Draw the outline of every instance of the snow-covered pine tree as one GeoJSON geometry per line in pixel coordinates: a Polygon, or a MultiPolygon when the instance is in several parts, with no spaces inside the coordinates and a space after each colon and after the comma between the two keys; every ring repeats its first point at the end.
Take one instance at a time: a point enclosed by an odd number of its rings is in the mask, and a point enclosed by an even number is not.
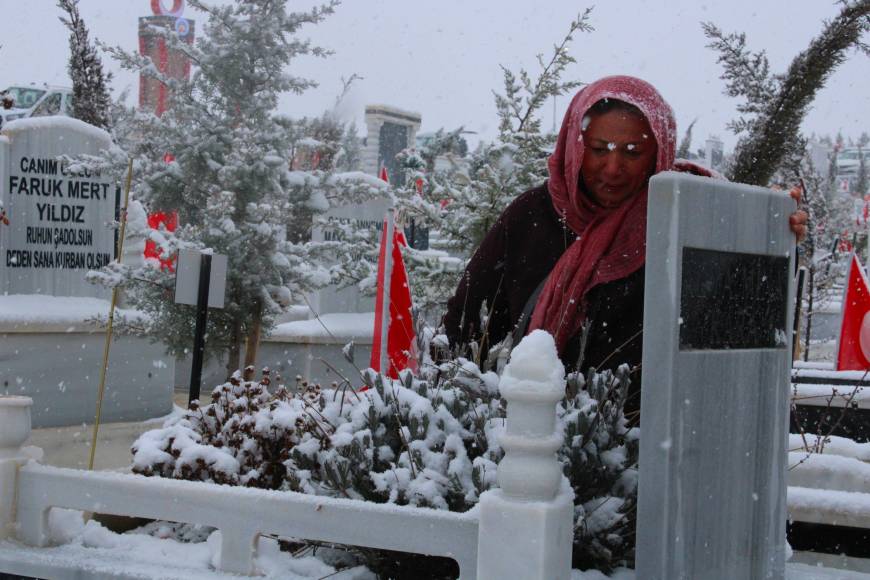
{"type": "Polygon", "coordinates": [[[639,444],[639,428],[629,428],[622,412],[630,383],[630,368],[623,364],[614,372],[597,373],[591,368],[587,376],[575,372],[568,376],[566,397],[557,410],[564,437],[563,445],[557,453],[575,495],[573,566],[582,569],[594,569],[609,573],[616,567],[633,566],[634,560],[639,444]]]}
{"type": "Polygon", "coordinates": [[[870,28],[870,0],[844,0],[839,14],[825,25],[819,36],[813,39],[807,49],[796,56],[784,74],[772,74],[765,51],[754,53],[747,49],[745,33],[725,34],[712,23],[703,23],[704,32],[711,41],[708,46],[719,53],[718,61],[725,67],[721,78],[726,82],[726,94],[743,100],[736,107],[741,116],[728,125],[740,137],[727,176],[733,181],[766,186],[781,164],[801,159],[806,144],[800,133],[800,125],[817,93],[824,85],[829,76],[846,58],[846,52],[853,47],[868,51],[860,39],[870,28]]]}
{"type": "Polygon", "coordinates": [[[868,182],[867,163],[865,157],[868,154],[860,144],[858,150],[859,161],[856,179],[855,194],[862,199],[868,192],[868,182]]]}
{"type": "MultiPolygon", "coordinates": [[[[808,226],[807,235],[799,246],[798,263],[807,269],[806,296],[803,313],[804,343],[803,360],[808,360],[810,353],[809,335],[811,335],[815,310],[836,296],[834,285],[843,278],[846,253],[840,251],[840,245],[855,229],[855,203],[852,197],[843,195],[836,191],[836,171],[826,179],[816,168],[807,149],[802,158],[784,162],[774,176],[774,182],[786,187],[790,184],[802,184],[803,190],[801,208],[808,213],[808,226]]],[[[836,150],[831,155],[831,166],[828,171],[835,169],[836,150]]]]}
{"type": "Polygon", "coordinates": [[[693,128],[697,121],[697,118],[691,122],[687,128],[683,138],[680,143],[675,156],[679,159],[690,159],[691,153],[692,134],[693,128]]]}
{"type": "Polygon", "coordinates": [[[497,142],[481,144],[468,159],[445,170],[435,170],[434,158],[450,148],[461,133],[461,129],[451,132],[440,131],[422,151],[406,152],[403,157],[405,168],[409,170],[408,186],[398,193],[400,209],[437,234],[438,248],[447,251],[453,258],[408,250],[409,271],[417,302],[441,312],[447,299],[455,288],[467,260],[507,205],[523,192],[544,182],[547,177],[547,159],[555,143],[555,136],[543,130],[539,112],[549,99],[570,92],[582,84],[577,81],[562,81],[566,67],[577,61],[568,52],[575,33],[592,31],[589,21],[590,8],[571,22],[567,33],[547,60],[540,54],[537,58],[542,71],[534,79],[524,68],[515,73],[503,66],[503,94],[494,94],[499,121],[499,134],[497,142]],[[423,184],[418,193],[417,179],[423,184]]]}
{"type": "MultiPolygon", "coordinates": [[[[312,142],[315,123],[296,120],[276,113],[279,95],[288,92],[300,93],[314,85],[313,81],[293,75],[287,68],[299,56],[325,57],[329,52],[297,37],[302,26],[320,23],[338,4],[334,0],[305,12],[289,12],[284,2],[249,0],[212,5],[200,0],[188,2],[206,16],[204,32],[193,46],[181,41],[172,30],[161,31],[171,49],[180,51],[192,61],[194,71],[188,82],[162,76],[149,58],[117,48],[109,49],[125,68],[155,77],[170,86],[170,107],[160,118],[147,111],[130,112],[119,143],[135,159],[134,196],[151,211],[177,211],[180,225],[176,233],[149,231],[168,256],[178,247],[202,248],[229,256],[225,309],[210,312],[206,355],[226,354],[228,374],[240,368],[241,351],[247,342],[246,362],[253,363],[260,334],[267,332],[280,312],[307,292],[339,281],[365,279],[371,275],[371,263],[359,258],[366,248],[351,248],[348,241],[310,242],[315,219],[334,205],[359,202],[384,194],[382,182],[360,173],[336,173],[331,170],[339,148],[331,146],[332,132],[315,141],[327,151],[329,159],[316,169],[292,170],[295,153],[312,142]]],[[[165,342],[171,355],[180,355],[192,342],[192,326],[189,308],[171,303],[172,274],[151,268],[112,265],[94,278],[110,284],[125,283],[131,305],[148,314],[142,333],[165,342]]]]}
{"type": "Polygon", "coordinates": [[[70,54],[68,70],[73,86],[73,117],[98,127],[108,129],[111,123],[110,114],[111,100],[109,86],[111,79],[111,73],[105,73],[102,64],[101,59],[94,46],[89,39],[89,33],[78,7],[79,0],[58,0],[58,7],[66,12],[66,17],[60,17],[61,22],[70,30],[69,46],[70,54]]]}

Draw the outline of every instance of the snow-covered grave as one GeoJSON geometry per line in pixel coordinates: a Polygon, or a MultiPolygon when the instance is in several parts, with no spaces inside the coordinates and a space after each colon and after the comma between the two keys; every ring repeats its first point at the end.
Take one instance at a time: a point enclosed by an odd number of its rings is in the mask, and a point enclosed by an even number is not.
{"type": "Polygon", "coordinates": [[[788,431],[790,350],[787,331],[793,306],[794,237],[785,218],[795,209],[792,199],[766,189],[668,172],[651,178],[648,214],[642,407],[636,570],[643,579],[698,578],[783,578],[785,565],[786,479],[786,440],[788,431]]]}
{"type": "MultiPolygon", "coordinates": [[[[462,514],[429,509],[369,503],[360,501],[104,472],[91,472],[42,466],[32,458],[39,451],[27,446],[31,400],[24,397],[0,397],[0,572],[48,578],[200,578],[231,577],[231,573],[259,574],[269,578],[312,579],[327,577],[374,580],[366,569],[358,567],[339,572],[315,557],[295,558],[279,551],[275,536],[312,539],[452,557],[460,563],[463,578],[603,580],[601,573],[570,571],[571,531],[571,493],[553,453],[560,443],[555,424],[554,402],[564,395],[564,376],[550,337],[538,332],[518,347],[498,386],[508,404],[507,430],[500,440],[507,453],[498,470],[500,490],[485,492],[477,508],[462,514]],[[83,522],[81,511],[203,524],[217,528],[204,543],[190,544],[138,534],[115,534],[93,520],[83,522]]],[[[827,570],[802,564],[789,564],[788,579],[870,578],[843,570],[827,570]]],[[[860,458],[870,454],[862,448],[834,444],[831,449],[860,458]]],[[[612,578],[630,580],[635,574],[620,570],[612,578]]]]}
{"type": "Polygon", "coordinates": [[[23,446],[30,432],[30,398],[0,396],[0,538],[15,538],[0,545],[0,571],[36,576],[47,564],[35,556],[30,564],[3,556],[16,541],[28,546],[45,547],[51,543],[50,509],[65,508],[97,513],[160,519],[210,525],[220,530],[220,545],[216,561],[217,570],[245,574],[255,573],[257,539],[263,535],[277,535],[451,557],[459,563],[463,578],[515,578],[549,580],[571,578],[572,494],[554,454],[562,438],[556,431],[555,403],[564,395],[565,377],[551,336],[537,331],[518,346],[498,385],[509,406],[506,431],[501,442],[507,453],[498,470],[500,489],[484,493],[478,508],[463,514],[285,492],[275,492],[113,473],[98,473],[40,466],[23,446]]]}
{"type": "Polygon", "coordinates": [[[792,401],[794,406],[791,419],[791,433],[805,432],[816,433],[821,428],[824,433],[849,438],[859,442],[870,442],[870,374],[864,371],[835,371],[832,363],[797,361],[792,371],[792,401]]]}
{"type": "MultiPolygon", "coordinates": [[[[85,169],[74,161],[81,156],[96,154],[112,144],[108,133],[83,122],[65,117],[45,117],[9,122],[0,134],[0,203],[8,213],[9,225],[0,226],[0,360],[4,361],[0,393],[29,396],[34,399],[33,422],[40,427],[80,424],[93,418],[104,340],[103,330],[91,320],[109,315],[108,290],[85,281],[87,270],[99,268],[114,259],[117,186],[108,178],[85,169]]],[[[165,415],[171,410],[172,360],[166,362],[162,346],[139,337],[125,336],[115,342],[107,379],[107,400],[102,417],[107,421],[132,421],[165,415]]]]}

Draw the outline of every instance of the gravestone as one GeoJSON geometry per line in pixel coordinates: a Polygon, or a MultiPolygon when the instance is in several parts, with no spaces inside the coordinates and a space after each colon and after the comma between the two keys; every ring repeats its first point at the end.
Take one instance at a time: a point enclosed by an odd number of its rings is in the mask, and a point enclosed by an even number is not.
{"type": "MultiPolygon", "coordinates": [[[[330,286],[315,293],[311,301],[311,305],[317,314],[375,312],[374,295],[363,295],[355,285],[343,288],[330,286]]],[[[392,206],[388,198],[376,198],[364,203],[358,204],[350,204],[332,208],[326,213],[326,217],[344,223],[351,224],[360,229],[374,228],[380,233],[387,210],[392,206]]],[[[328,227],[315,227],[312,231],[312,241],[337,241],[341,235],[341,231],[328,227]]]]}
{"type": "MultiPolygon", "coordinates": [[[[9,224],[0,227],[0,393],[29,396],[34,400],[33,423],[35,427],[78,425],[93,419],[105,340],[102,327],[88,320],[108,314],[110,291],[85,279],[88,270],[98,269],[113,260],[116,244],[114,223],[119,193],[118,187],[108,176],[83,170],[64,159],[98,154],[112,144],[106,131],[67,117],[42,117],[9,122],[0,133],[0,200],[8,214],[9,224]]],[[[146,337],[116,336],[106,377],[106,395],[102,418],[104,422],[137,421],[171,412],[172,360],[166,361],[163,345],[150,343],[146,337]]],[[[122,316],[137,317],[137,312],[125,311],[122,316]]]]}
{"type": "Polygon", "coordinates": [[[788,431],[790,350],[795,239],[788,226],[788,217],[796,205],[786,195],[761,188],[677,173],[663,173],[650,180],[647,236],[641,436],[636,567],[638,577],[646,580],[783,578],[785,542],[786,444],[788,431]]]}
{"type": "Polygon", "coordinates": [[[115,230],[112,226],[115,216],[118,191],[115,183],[107,177],[78,167],[60,158],[97,154],[112,144],[108,133],[83,122],[63,117],[46,117],[14,121],[5,126],[0,136],[0,198],[8,215],[9,225],[0,226],[0,294],[39,294],[107,298],[108,290],[85,281],[86,272],[104,267],[114,258],[115,230]]]}
{"type": "MultiPolygon", "coordinates": [[[[381,168],[386,166],[392,186],[399,185],[402,176],[395,158],[396,154],[413,145],[421,122],[420,114],[384,105],[368,105],[365,110],[365,117],[367,133],[362,154],[363,172],[378,176],[381,168]]],[[[375,312],[374,296],[362,295],[357,287],[353,286],[340,289],[333,285],[314,293],[310,301],[312,307],[318,314],[375,312]]],[[[376,228],[380,233],[387,210],[393,206],[390,199],[385,197],[373,199],[361,204],[349,204],[331,208],[326,213],[325,217],[344,223],[351,223],[360,228],[376,228]]],[[[312,234],[312,241],[330,241],[342,234],[333,228],[314,227],[312,234]]]]}

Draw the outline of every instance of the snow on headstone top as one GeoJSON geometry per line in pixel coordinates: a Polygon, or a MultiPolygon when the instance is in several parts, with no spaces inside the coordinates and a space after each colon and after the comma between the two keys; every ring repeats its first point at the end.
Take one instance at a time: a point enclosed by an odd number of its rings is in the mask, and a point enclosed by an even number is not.
{"type": "Polygon", "coordinates": [[[544,330],[535,330],[524,338],[512,352],[510,361],[505,368],[499,387],[504,397],[510,399],[526,399],[531,398],[537,400],[543,398],[557,400],[564,395],[564,366],[558,357],[553,337],[544,330]]]}
{"type": "Polygon", "coordinates": [[[111,136],[104,130],[74,118],[62,116],[50,116],[48,117],[33,117],[11,121],[4,125],[2,130],[3,134],[8,135],[23,131],[34,130],[71,130],[86,134],[92,138],[104,141],[107,143],[111,142],[111,136]]]}

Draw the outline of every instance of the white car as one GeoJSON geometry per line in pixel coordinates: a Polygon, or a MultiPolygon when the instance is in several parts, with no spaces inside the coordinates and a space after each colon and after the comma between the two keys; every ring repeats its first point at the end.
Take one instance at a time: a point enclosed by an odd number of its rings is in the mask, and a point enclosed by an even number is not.
{"type": "Polygon", "coordinates": [[[41,86],[33,85],[29,86],[12,86],[0,92],[0,128],[8,121],[23,118],[41,116],[61,115],[70,116],[72,112],[72,89],[67,87],[61,87],[45,85],[41,86]]]}

